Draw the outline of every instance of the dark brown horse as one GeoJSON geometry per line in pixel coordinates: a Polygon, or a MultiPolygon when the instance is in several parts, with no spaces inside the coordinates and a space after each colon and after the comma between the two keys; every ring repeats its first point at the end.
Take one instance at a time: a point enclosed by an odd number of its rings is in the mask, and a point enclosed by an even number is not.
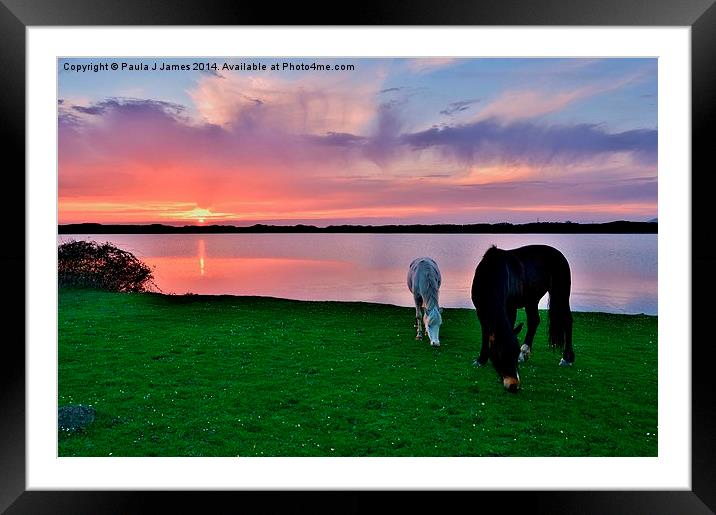
{"type": "Polygon", "coordinates": [[[527,359],[531,351],[533,340],[540,321],[538,306],[540,299],[549,291],[549,343],[562,351],[561,366],[570,366],[575,359],[572,343],[572,316],[569,301],[571,286],[571,274],[568,262],[560,250],[544,245],[530,245],[511,250],[502,250],[493,245],[485,254],[476,269],[472,285],[471,295],[481,327],[482,341],[480,354],[475,363],[478,367],[484,365],[490,359],[508,391],[515,392],[519,387],[518,363],[527,359]],[[523,325],[515,326],[517,308],[525,308],[527,319],[527,332],[521,348],[517,337],[523,325]]]}

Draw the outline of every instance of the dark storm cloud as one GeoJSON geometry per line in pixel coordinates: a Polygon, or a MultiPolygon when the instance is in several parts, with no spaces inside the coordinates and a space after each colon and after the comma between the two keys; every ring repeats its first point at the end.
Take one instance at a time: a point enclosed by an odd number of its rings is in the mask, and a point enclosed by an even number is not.
{"type": "Polygon", "coordinates": [[[364,137],[354,135],[349,133],[329,132],[325,135],[309,135],[305,136],[305,140],[322,145],[325,145],[343,147],[354,147],[362,145],[368,140],[364,137]]]}
{"type": "Polygon", "coordinates": [[[74,129],[82,125],[82,120],[76,115],[72,113],[68,112],[63,112],[58,115],[58,124],[61,129],[74,129]]]}
{"type": "Polygon", "coordinates": [[[145,114],[160,113],[172,115],[179,115],[185,111],[184,106],[169,102],[157,100],[115,97],[112,97],[88,106],[71,105],[72,109],[85,114],[96,115],[104,114],[109,111],[120,112],[131,116],[135,116],[145,114]]]}
{"type": "Polygon", "coordinates": [[[535,163],[542,163],[554,160],[574,161],[602,154],[618,152],[631,152],[647,163],[655,161],[657,148],[657,131],[646,129],[631,130],[618,133],[608,133],[599,126],[592,124],[562,125],[539,125],[531,122],[499,123],[495,118],[464,125],[435,127],[422,131],[403,135],[400,140],[414,149],[437,148],[465,162],[488,161],[507,159],[535,163]]]}
{"type": "Polygon", "coordinates": [[[365,148],[365,152],[367,157],[376,163],[381,166],[386,164],[395,157],[401,144],[399,139],[403,123],[400,111],[402,103],[395,100],[381,104],[378,109],[377,116],[377,127],[375,131],[369,139],[365,148]]]}
{"type": "Polygon", "coordinates": [[[85,114],[96,115],[104,113],[105,108],[101,106],[96,105],[88,107],[73,105],[72,109],[85,114]]]}
{"type": "Polygon", "coordinates": [[[440,114],[450,116],[458,112],[466,111],[471,105],[480,101],[480,99],[468,99],[470,100],[459,101],[451,103],[444,110],[440,111],[440,114]]]}
{"type": "Polygon", "coordinates": [[[223,75],[217,71],[209,68],[209,69],[204,70],[206,73],[213,76],[221,79],[225,79],[224,75],[223,75]]]}
{"type": "Polygon", "coordinates": [[[380,94],[392,92],[396,92],[401,90],[405,88],[401,87],[392,87],[390,88],[384,89],[379,91],[380,94]]]}

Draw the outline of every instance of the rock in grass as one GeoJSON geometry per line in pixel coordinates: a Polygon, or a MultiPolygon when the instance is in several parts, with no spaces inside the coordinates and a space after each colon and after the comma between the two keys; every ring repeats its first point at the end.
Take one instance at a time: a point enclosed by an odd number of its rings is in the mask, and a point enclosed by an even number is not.
{"type": "Polygon", "coordinates": [[[62,406],[58,410],[58,430],[68,432],[74,432],[86,429],[94,420],[96,415],[96,411],[92,406],[76,405],[62,406]]]}

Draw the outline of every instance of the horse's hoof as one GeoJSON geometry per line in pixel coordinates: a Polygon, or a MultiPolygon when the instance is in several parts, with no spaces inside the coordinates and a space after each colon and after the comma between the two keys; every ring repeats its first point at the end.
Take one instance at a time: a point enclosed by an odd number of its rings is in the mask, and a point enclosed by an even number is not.
{"type": "Polygon", "coordinates": [[[563,358],[560,361],[559,366],[563,367],[567,367],[572,366],[572,363],[567,361],[563,358]]]}
{"type": "Polygon", "coordinates": [[[477,359],[473,361],[473,365],[478,368],[482,367],[483,366],[477,359]]]}
{"type": "Polygon", "coordinates": [[[415,339],[419,341],[422,340],[422,335],[417,335],[415,339]]]}
{"type": "Polygon", "coordinates": [[[530,353],[531,351],[530,347],[526,344],[523,344],[520,348],[520,353],[518,357],[518,363],[522,363],[526,362],[529,358],[530,353]]]}

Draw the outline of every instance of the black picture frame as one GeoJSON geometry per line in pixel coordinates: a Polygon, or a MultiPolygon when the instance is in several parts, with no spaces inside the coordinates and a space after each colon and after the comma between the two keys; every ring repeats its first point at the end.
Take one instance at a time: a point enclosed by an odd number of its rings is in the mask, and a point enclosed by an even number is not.
{"type": "MultiPolygon", "coordinates": [[[[545,513],[620,513],[716,513],[716,437],[710,352],[704,322],[713,313],[716,253],[709,244],[709,178],[716,166],[711,138],[716,120],[713,100],[716,95],[716,0],[599,0],[486,0],[468,3],[453,0],[398,2],[365,1],[351,8],[349,4],[320,5],[295,2],[279,7],[271,3],[243,2],[219,3],[206,0],[125,1],[99,0],[0,0],[0,70],[3,86],[0,96],[0,140],[11,212],[25,212],[25,29],[30,26],[195,25],[414,25],[687,26],[691,28],[692,102],[692,272],[692,332],[685,331],[683,342],[667,342],[679,352],[688,352],[691,343],[692,371],[692,489],[688,491],[637,491],[393,492],[402,508],[435,505],[459,507],[463,499],[474,507],[503,506],[505,510],[545,513]],[[452,497],[445,505],[445,493],[452,497]]],[[[162,511],[218,511],[217,502],[225,506],[221,511],[242,511],[258,502],[262,512],[273,512],[279,508],[313,512],[327,508],[338,513],[368,511],[384,503],[382,492],[283,492],[25,491],[25,328],[17,322],[25,319],[25,224],[7,226],[0,258],[14,300],[4,311],[6,325],[17,331],[5,338],[0,361],[0,512],[11,513],[153,513],[158,505],[162,511]]]]}

